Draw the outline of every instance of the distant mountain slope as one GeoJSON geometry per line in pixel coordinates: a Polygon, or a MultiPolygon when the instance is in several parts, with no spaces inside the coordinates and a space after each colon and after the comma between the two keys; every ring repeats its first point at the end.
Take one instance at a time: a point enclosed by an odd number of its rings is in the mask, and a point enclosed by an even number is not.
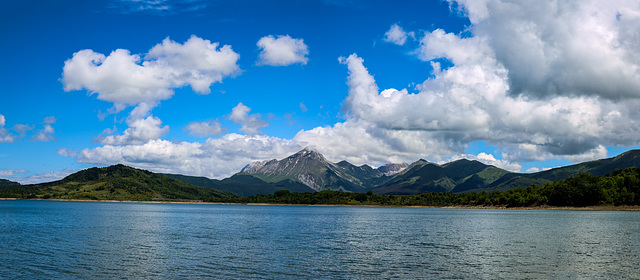
{"type": "Polygon", "coordinates": [[[251,175],[243,174],[237,174],[222,180],[211,179],[203,177],[198,177],[174,174],[165,174],[165,175],[194,185],[199,186],[212,188],[233,193],[242,196],[252,196],[260,194],[272,194],[279,190],[288,190],[292,192],[298,192],[302,193],[307,192],[314,192],[314,191],[302,183],[286,180],[274,183],[269,183],[251,175]]]}
{"type": "Polygon", "coordinates": [[[605,175],[612,172],[617,169],[622,169],[630,167],[640,167],[640,150],[631,150],[612,158],[591,161],[569,166],[560,167],[536,173],[526,174],[512,173],[505,176],[483,188],[469,189],[473,191],[479,191],[484,190],[488,191],[499,190],[504,190],[521,187],[527,187],[533,184],[541,185],[547,182],[552,182],[558,180],[562,180],[582,173],[586,173],[594,175],[605,175]]]}
{"type": "MultiPolygon", "coordinates": [[[[102,168],[90,168],[70,175],[61,180],[47,183],[32,185],[26,185],[16,190],[13,194],[19,194],[25,197],[83,199],[135,200],[171,199],[214,200],[236,196],[231,193],[215,189],[196,186],[162,175],[121,165],[115,165],[102,168]]],[[[10,192],[3,192],[4,196],[10,192]]]]}
{"type": "Polygon", "coordinates": [[[359,192],[365,191],[380,183],[385,181],[393,175],[403,169],[407,164],[392,164],[384,166],[380,168],[373,168],[367,165],[360,166],[356,166],[344,161],[335,164],[327,160],[323,155],[312,149],[306,148],[297,153],[281,160],[272,160],[250,164],[243,169],[240,174],[245,174],[253,176],[267,182],[274,183],[281,182],[285,180],[302,183],[315,191],[332,190],[359,192]]]}
{"type": "Polygon", "coordinates": [[[462,159],[442,165],[439,165],[420,160],[412,164],[404,171],[391,178],[388,182],[379,187],[373,189],[373,193],[386,194],[394,193],[399,194],[413,194],[423,192],[447,192],[474,189],[480,186],[485,186],[495,181],[509,172],[493,166],[486,165],[477,161],[473,161],[462,159]]]}

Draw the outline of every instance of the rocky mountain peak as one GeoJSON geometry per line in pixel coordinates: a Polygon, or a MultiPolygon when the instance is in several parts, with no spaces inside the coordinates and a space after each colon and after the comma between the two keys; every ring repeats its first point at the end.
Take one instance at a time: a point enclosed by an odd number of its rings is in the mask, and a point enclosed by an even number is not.
{"type": "Polygon", "coordinates": [[[381,166],[377,168],[379,172],[380,172],[382,176],[392,176],[400,172],[409,166],[408,164],[404,163],[390,163],[381,166]]]}

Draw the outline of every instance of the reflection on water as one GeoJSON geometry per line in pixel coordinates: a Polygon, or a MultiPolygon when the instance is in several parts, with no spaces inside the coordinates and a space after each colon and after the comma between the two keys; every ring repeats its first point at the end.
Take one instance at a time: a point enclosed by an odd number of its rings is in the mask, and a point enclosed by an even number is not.
{"type": "Polygon", "coordinates": [[[0,201],[0,276],[8,278],[216,278],[333,278],[346,279],[395,278],[433,278],[444,279],[477,278],[485,279],[510,278],[638,278],[640,261],[640,212],[538,211],[413,208],[270,206],[213,205],[29,201],[0,201]]]}

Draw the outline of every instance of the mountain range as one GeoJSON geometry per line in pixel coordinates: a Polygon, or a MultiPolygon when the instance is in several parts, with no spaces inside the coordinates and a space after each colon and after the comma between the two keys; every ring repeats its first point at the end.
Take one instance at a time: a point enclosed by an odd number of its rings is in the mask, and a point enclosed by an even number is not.
{"type": "Polygon", "coordinates": [[[271,194],[281,190],[287,190],[293,192],[316,192],[330,190],[348,192],[364,192],[371,191],[378,194],[413,194],[425,192],[461,192],[501,191],[561,180],[583,173],[598,175],[604,175],[618,169],[630,167],[640,167],[640,150],[632,150],[615,157],[556,168],[536,173],[515,173],[473,160],[462,159],[444,164],[437,164],[423,160],[419,160],[409,165],[405,163],[384,165],[376,168],[366,165],[357,166],[345,161],[334,163],[329,161],[320,153],[314,149],[307,148],[281,160],[275,159],[252,163],[246,166],[238,173],[228,178],[221,180],[175,174],[157,174],[120,165],[102,168],[90,168],[71,175],[59,181],[35,185],[23,186],[15,182],[0,179],[0,190],[49,188],[59,193],[87,196],[86,191],[95,192],[106,197],[120,194],[120,197],[159,198],[226,197],[235,195],[250,196],[261,194],[271,194]],[[74,185],[84,187],[74,189],[74,185]],[[109,190],[109,196],[103,191],[109,190]]]}
{"type": "Polygon", "coordinates": [[[269,194],[279,190],[289,190],[293,192],[310,192],[328,190],[359,192],[371,191],[378,194],[413,194],[425,192],[473,192],[505,190],[530,186],[534,184],[540,185],[584,173],[596,175],[604,175],[618,169],[630,167],[640,167],[640,150],[632,150],[612,158],[593,161],[557,168],[535,173],[515,173],[473,160],[462,159],[441,165],[423,160],[419,160],[411,164],[389,164],[374,168],[367,165],[356,166],[346,161],[332,163],[317,151],[308,148],[281,160],[272,159],[247,165],[238,173],[227,179],[219,180],[179,175],[165,174],[171,177],[196,185],[216,188],[244,196],[259,194],[269,194]]]}

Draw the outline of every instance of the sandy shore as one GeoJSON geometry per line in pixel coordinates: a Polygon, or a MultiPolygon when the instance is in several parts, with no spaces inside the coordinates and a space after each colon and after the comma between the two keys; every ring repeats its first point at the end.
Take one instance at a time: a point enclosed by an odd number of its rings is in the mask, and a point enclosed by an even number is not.
{"type": "MultiPolygon", "coordinates": [[[[196,202],[174,201],[144,201],[122,200],[92,200],[70,199],[27,199],[30,200],[53,201],[66,201],[89,202],[101,202],[124,203],[163,203],[186,204],[202,204],[225,205],[245,205],[268,206],[273,206],[277,205],[282,206],[314,206],[325,207],[329,206],[350,207],[402,207],[425,208],[461,209],[496,209],[519,210],[560,210],[583,211],[640,211],[640,206],[622,206],[604,205],[580,207],[564,206],[548,206],[548,205],[528,207],[487,206],[470,206],[464,205],[442,206],[407,206],[385,205],[366,205],[344,204],[287,204],[265,203],[237,203],[215,202],[196,202]]],[[[0,198],[0,200],[20,200],[15,198],[0,198]]]]}

